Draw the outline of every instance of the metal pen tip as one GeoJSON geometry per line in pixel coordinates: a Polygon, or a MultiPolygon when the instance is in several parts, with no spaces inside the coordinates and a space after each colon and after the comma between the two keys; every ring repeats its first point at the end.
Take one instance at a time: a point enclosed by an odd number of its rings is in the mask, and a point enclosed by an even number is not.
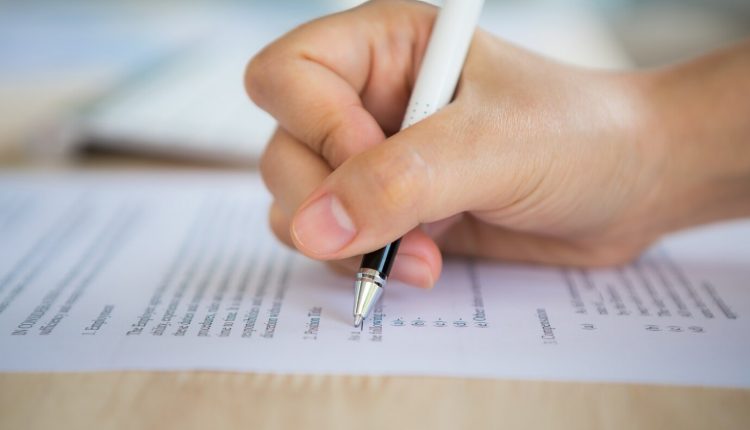
{"type": "Polygon", "coordinates": [[[365,318],[369,315],[382,294],[385,281],[377,271],[373,269],[363,268],[357,273],[357,277],[355,283],[355,297],[353,313],[355,318],[354,323],[355,326],[360,326],[365,318]]]}

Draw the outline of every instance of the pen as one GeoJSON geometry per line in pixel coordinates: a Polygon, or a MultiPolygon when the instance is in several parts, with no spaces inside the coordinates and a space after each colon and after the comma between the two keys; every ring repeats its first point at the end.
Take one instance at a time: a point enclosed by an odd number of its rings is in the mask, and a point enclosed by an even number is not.
{"type": "MultiPolygon", "coordinates": [[[[445,0],[444,5],[438,13],[405,114],[401,129],[405,129],[436,112],[452,99],[482,7],[484,0],[445,0]]],[[[401,238],[382,248],[364,255],[355,280],[354,325],[361,326],[382,294],[393,263],[395,259],[401,238]]]]}

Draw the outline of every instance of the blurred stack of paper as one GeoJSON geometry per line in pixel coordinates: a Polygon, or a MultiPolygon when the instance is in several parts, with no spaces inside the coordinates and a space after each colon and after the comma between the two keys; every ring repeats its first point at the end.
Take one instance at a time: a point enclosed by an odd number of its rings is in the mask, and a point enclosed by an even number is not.
{"type": "MultiPolygon", "coordinates": [[[[221,32],[216,36],[207,37],[188,49],[183,48],[158,62],[142,68],[110,93],[80,111],[69,120],[66,147],[75,148],[88,147],[178,158],[234,164],[250,165],[256,162],[275,125],[273,119],[249,102],[244,91],[242,77],[245,65],[255,52],[289,28],[314,16],[315,10],[308,9],[291,13],[283,7],[265,7],[240,19],[230,18],[221,23],[221,32]]],[[[593,10],[542,3],[509,5],[489,3],[484,11],[480,26],[503,38],[556,59],[588,67],[615,68],[629,67],[630,63],[601,18],[593,10]]]]}
{"type": "Polygon", "coordinates": [[[242,81],[243,69],[253,51],[241,50],[231,52],[206,46],[177,56],[174,60],[140,73],[138,77],[87,107],[72,119],[74,144],[112,150],[235,164],[252,163],[256,159],[274,126],[273,119],[250,102],[245,94],[242,81]]]}

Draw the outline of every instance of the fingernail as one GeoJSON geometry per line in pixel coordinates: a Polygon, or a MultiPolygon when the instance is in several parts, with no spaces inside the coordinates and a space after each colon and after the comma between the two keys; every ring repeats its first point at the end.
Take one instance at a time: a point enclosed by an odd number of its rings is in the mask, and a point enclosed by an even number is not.
{"type": "Polygon", "coordinates": [[[399,254],[396,259],[390,276],[403,282],[421,288],[432,288],[434,284],[431,268],[423,259],[406,254],[399,254]]]}
{"type": "Polygon", "coordinates": [[[357,233],[353,222],[338,198],[330,194],[325,194],[304,208],[295,218],[292,225],[292,233],[298,243],[308,251],[314,254],[325,255],[338,251],[348,244],[357,233]]]}

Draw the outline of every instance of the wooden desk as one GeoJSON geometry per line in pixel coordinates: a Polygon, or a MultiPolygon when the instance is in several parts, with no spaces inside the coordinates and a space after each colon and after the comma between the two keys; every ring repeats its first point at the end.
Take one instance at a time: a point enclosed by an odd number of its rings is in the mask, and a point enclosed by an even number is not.
{"type": "Polygon", "coordinates": [[[192,372],[167,373],[119,372],[76,374],[0,374],[0,427],[8,429],[84,429],[139,429],[160,428],[201,429],[311,428],[318,429],[432,428],[443,429],[501,428],[618,429],[747,429],[750,424],[750,391],[613,384],[597,384],[515,381],[496,381],[438,378],[297,376],[232,373],[192,372]]]}

